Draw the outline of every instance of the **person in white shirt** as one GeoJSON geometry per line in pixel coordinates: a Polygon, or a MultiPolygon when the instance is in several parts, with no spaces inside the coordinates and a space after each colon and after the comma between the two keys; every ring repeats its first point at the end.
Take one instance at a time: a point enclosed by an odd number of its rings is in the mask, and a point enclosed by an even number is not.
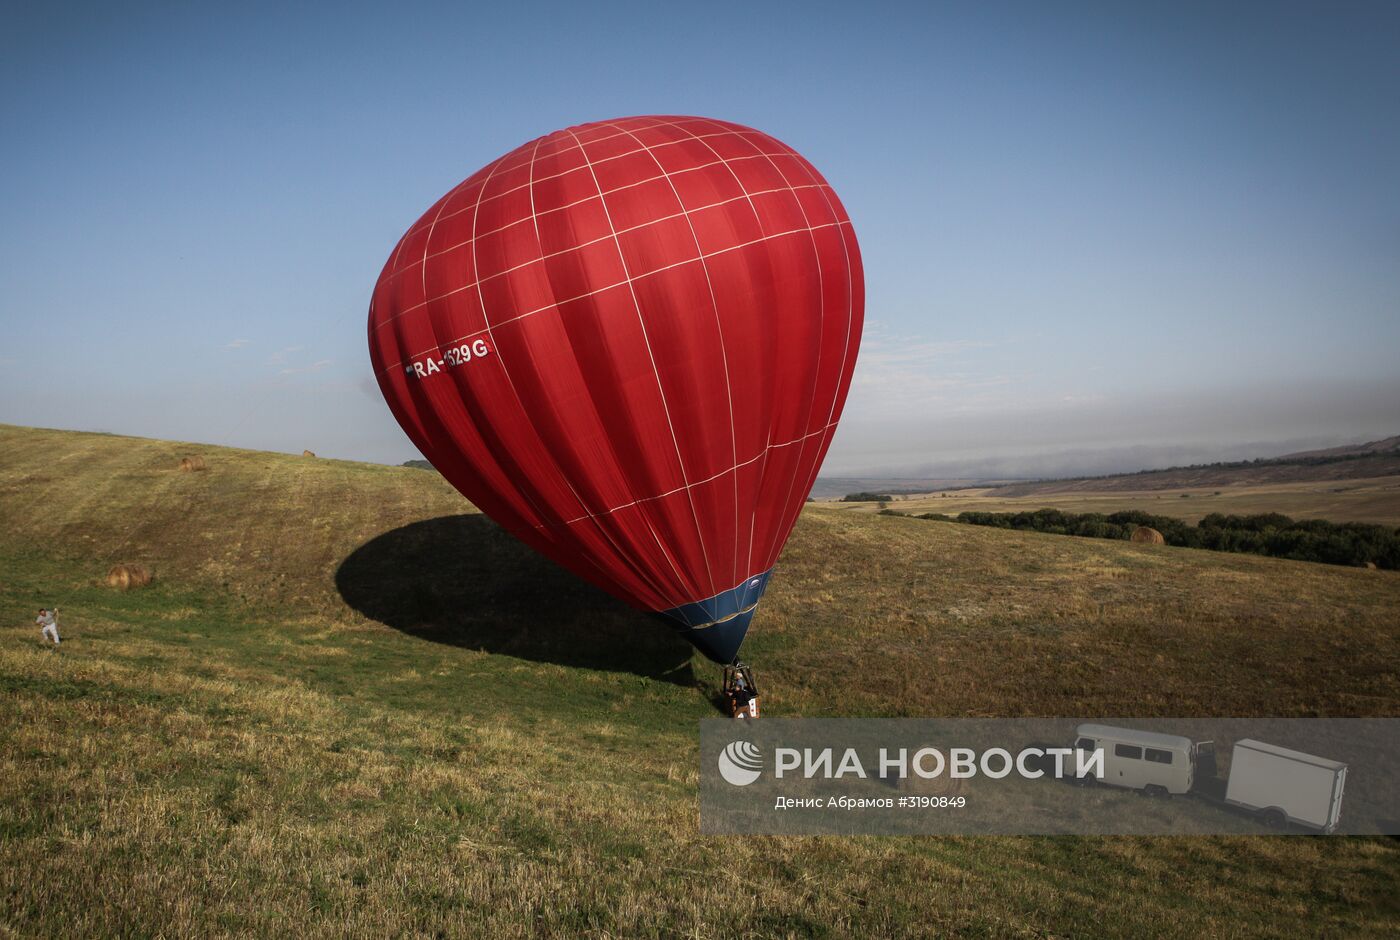
{"type": "Polygon", "coordinates": [[[41,634],[44,639],[51,639],[55,646],[60,645],[60,640],[56,618],[57,609],[51,610],[44,608],[39,611],[36,621],[41,627],[41,634]]]}

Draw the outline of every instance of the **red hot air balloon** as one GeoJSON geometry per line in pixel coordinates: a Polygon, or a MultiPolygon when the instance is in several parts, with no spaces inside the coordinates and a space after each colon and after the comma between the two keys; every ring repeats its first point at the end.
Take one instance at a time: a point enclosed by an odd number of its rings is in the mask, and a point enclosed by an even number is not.
{"type": "Polygon", "coordinates": [[[380,388],[406,434],[449,482],[508,531],[553,561],[640,609],[664,614],[691,643],[716,662],[732,662],[834,434],[857,356],[864,306],[861,261],[851,224],[833,189],[801,155],[764,133],[728,122],[683,116],[642,116],[575,126],[532,140],[482,168],[441,198],[402,237],[378,279],[369,311],[369,347],[380,388]]]}

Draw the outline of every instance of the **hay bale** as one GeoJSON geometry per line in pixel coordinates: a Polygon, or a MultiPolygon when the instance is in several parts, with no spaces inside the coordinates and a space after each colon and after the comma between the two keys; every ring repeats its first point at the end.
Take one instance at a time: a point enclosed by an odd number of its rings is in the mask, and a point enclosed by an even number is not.
{"type": "Polygon", "coordinates": [[[206,464],[202,456],[195,455],[185,457],[181,459],[179,466],[180,472],[193,472],[206,470],[206,464]]]}
{"type": "Polygon", "coordinates": [[[127,590],[148,585],[152,579],[149,571],[141,565],[116,564],[110,569],[107,575],[106,582],[108,586],[122,590],[127,590]]]}
{"type": "Polygon", "coordinates": [[[1131,532],[1130,541],[1135,543],[1152,544],[1162,545],[1166,544],[1163,535],[1158,530],[1145,526],[1139,526],[1131,532]]]}
{"type": "Polygon", "coordinates": [[[308,457],[313,458],[317,457],[315,453],[309,450],[304,450],[302,454],[303,457],[308,457]]]}
{"type": "Polygon", "coordinates": [[[1365,568],[1369,570],[1377,570],[1377,564],[1372,561],[1367,561],[1364,565],[1365,568]]]}

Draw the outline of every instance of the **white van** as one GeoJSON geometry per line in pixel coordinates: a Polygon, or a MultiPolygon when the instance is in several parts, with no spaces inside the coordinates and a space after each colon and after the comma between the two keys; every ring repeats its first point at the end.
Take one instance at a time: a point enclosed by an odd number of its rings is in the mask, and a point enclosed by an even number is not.
{"type": "Polygon", "coordinates": [[[1182,794],[1189,792],[1197,780],[1215,776],[1214,742],[1194,742],[1188,737],[1095,724],[1080,724],[1076,730],[1075,748],[1082,750],[1101,750],[1103,754],[1103,774],[1097,782],[1141,790],[1157,795],[1182,794]]]}

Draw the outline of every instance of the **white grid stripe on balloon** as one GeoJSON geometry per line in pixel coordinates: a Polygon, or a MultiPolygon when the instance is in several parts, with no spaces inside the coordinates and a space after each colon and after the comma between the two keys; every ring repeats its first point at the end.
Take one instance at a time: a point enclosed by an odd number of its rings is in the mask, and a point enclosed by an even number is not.
{"type": "MultiPolygon", "coordinates": [[[[648,335],[640,301],[636,294],[626,257],[612,221],[611,214],[604,197],[603,207],[608,226],[613,230],[615,243],[644,342],[676,456],[683,484],[689,485],[688,473],[675,431],[665,392],[648,335]]],[[[695,525],[695,531],[700,543],[702,558],[713,596],[713,579],[703,533],[693,499],[687,499],[695,525]]],[[[590,163],[590,170],[593,174],[595,185],[602,197],[602,188],[590,163]]],[[[589,160],[586,147],[582,147],[585,162],[589,160]]]]}
{"type": "MultiPolygon", "coordinates": [[[[776,239],[834,227],[851,225],[847,218],[835,222],[783,231],[724,248],[705,253],[701,256],[667,264],[579,294],[568,298],[557,300],[493,324],[493,329],[554,309],[559,306],[615,289],[668,270],[776,239]]],[[[414,353],[380,370],[380,375],[396,370],[429,353],[454,346],[485,334],[485,329],[478,329],[457,337],[444,343],[439,343],[414,353]]],[[[443,299],[457,290],[432,299],[429,303],[443,299]]]]}

